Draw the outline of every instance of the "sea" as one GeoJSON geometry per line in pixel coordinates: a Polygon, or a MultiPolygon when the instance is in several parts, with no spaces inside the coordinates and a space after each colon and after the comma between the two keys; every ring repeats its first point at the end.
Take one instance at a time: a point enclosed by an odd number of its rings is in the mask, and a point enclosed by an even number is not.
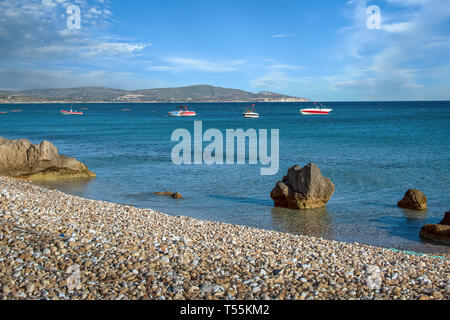
{"type": "MultiPolygon", "coordinates": [[[[73,110],[87,108],[82,116],[62,116],[59,110],[71,108],[66,104],[44,104],[0,105],[0,121],[0,136],[9,139],[27,139],[36,144],[46,139],[56,145],[61,154],[74,157],[87,165],[98,177],[91,180],[55,181],[40,182],[44,186],[82,197],[154,209],[175,216],[183,216],[347,242],[354,242],[420,253],[450,253],[450,248],[421,240],[418,233],[424,224],[439,222],[450,209],[450,101],[433,102],[323,102],[325,106],[334,109],[329,116],[301,116],[299,109],[314,106],[309,103],[256,103],[255,108],[260,115],[260,119],[244,119],[242,115],[247,103],[191,103],[187,106],[198,114],[195,118],[176,118],[167,116],[168,112],[176,109],[177,104],[73,104],[73,110]],[[227,129],[267,129],[270,135],[272,129],[279,131],[279,171],[274,175],[261,175],[262,164],[173,164],[171,153],[177,142],[170,139],[176,129],[186,129],[194,136],[194,121],[202,121],[203,130],[214,128],[225,134],[227,129]],[[304,166],[312,162],[319,166],[323,175],[331,179],[335,185],[335,191],[326,208],[302,211],[274,208],[270,195],[271,190],[293,165],[304,166]],[[428,198],[428,211],[420,212],[398,208],[397,203],[409,188],[420,189],[428,198]],[[184,199],[178,200],[152,194],[168,190],[181,193],[184,199]]],[[[210,143],[203,142],[203,149],[210,143]]]]}

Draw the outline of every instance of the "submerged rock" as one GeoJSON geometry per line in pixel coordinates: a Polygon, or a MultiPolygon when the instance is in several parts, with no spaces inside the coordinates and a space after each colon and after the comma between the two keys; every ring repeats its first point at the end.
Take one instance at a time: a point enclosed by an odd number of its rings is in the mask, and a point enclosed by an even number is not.
{"type": "Polygon", "coordinates": [[[301,169],[299,166],[294,166],[288,170],[287,176],[284,177],[283,180],[278,182],[271,193],[271,197],[274,201],[274,205],[277,207],[281,207],[304,210],[325,207],[335,190],[335,186],[330,179],[323,177],[320,170],[317,165],[311,163],[301,169]]]}
{"type": "Polygon", "coordinates": [[[0,137],[0,175],[13,177],[24,178],[33,180],[48,179],[73,178],[92,178],[97,176],[93,172],[89,171],[87,167],[82,163],[73,158],[70,158],[63,155],[59,155],[56,147],[48,141],[44,141],[38,145],[34,145],[29,141],[24,139],[18,140],[9,140],[0,137]]]}
{"type": "Polygon", "coordinates": [[[172,196],[173,193],[170,191],[167,191],[163,192],[156,192],[152,193],[155,195],[166,196],[172,196]]]}
{"type": "Polygon", "coordinates": [[[427,210],[427,197],[421,191],[414,189],[409,189],[405,194],[402,200],[398,202],[398,207],[414,210],[427,210]]]}
{"type": "Polygon", "coordinates": [[[450,245],[450,211],[446,213],[444,219],[438,224],[428,224],[423,227],[420,232],[420,237],[423,239],[432,241],[447,245],[450,245]]]}
{"type": "Polygon", "coordinates": [[[156,192],[152,193],[155,195],[164,196],[169,196],[175,199],[180,199],[184,198],[182,196],[179,192],[173,193],[170,191],[166,191],[164,192],[156,192]]]}
{"type": "Polygon", "coordinates": [[[178,192],[175,193],[171,195],[171,196],[176,199],[182,199],[183,198],[181,194],[178,192]]]}

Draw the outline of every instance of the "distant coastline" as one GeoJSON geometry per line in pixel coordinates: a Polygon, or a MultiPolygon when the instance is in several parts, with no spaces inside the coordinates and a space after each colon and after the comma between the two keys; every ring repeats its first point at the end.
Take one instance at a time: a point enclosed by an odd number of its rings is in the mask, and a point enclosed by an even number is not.
{"type": "Polygon", "coordinates": [[[6,104],[35,103],[231,103],[235,102],[239,103],[280,102],[311,102],[306,98],[289,96],[272,92],[262,91],[264,92],[254,93],[241,90],[217,87],[206,85],[195,85],[186,87],[172,88],[148,89],[131,91],[101,87],[87,87],[60,89],[38,89],[17,91],[0,91],[0,103],[6,104]]]}
{"type": "Polygon", "coordinates": [[[211,100],[209,101],[131,101],[133,100],[127,101],[79,101],[73,100],[69,101],[65,100],[42,100],[38,101],[34,100],[27,101],[17,100],[19,101],[4,100],[0,99],[0,104],[131,104],[129,103],[138,104],[146,104],[169,103],[226,103],[291,103],[295,102],[302,103],[307,103],[311,101],[303,100],[291,100],[287,101],[281,100],[257,101],[252,100],[218,101],[211,100]]]}

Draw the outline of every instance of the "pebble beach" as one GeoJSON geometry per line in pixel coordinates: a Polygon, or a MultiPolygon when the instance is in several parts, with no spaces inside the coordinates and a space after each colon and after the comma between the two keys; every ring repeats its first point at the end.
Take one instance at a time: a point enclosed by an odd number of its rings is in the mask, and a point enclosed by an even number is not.
{"type": "Polygon", "coordinates": [[[80,198],[40,187],[25,181],[0,176],[0,299],[134,299],[170,300],[175,299],[203,300],[208,299],[256,299],[260,300],[283,299],[307,300],[358,299],[448,300],[450,296],[450,259],[446,257],[420,256],[354,243],[347,243],[257,229],[241,226],[198,220],[181,216],[176,217],[152,210],[80,198]]]}

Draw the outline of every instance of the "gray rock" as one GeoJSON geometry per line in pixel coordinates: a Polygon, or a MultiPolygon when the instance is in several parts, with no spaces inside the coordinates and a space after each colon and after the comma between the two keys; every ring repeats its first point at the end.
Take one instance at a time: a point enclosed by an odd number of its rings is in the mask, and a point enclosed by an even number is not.
{"type": "Polygon", "coordinates": [[[331,180],[322,176],[321,172],[317,165],[311,163],[303,168],[295,166],[289,169],[287,174],[282,181],[279,181],[271,193],[271,197],[274,201],[274,205],[277,207],[281,207],[304,210],[325,207],[334,192],[335,187],[331,180]]]}

